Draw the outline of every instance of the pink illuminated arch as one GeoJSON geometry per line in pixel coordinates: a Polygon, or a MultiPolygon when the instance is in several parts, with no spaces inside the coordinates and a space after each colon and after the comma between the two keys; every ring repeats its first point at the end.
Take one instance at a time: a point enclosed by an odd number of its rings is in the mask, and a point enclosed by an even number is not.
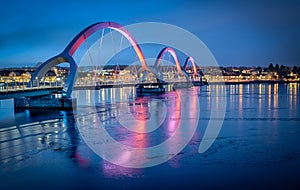
{"type": "Polygon", "coordinates": [[[197,68],[194,60],[193,57],[188,57],[186,60],[184,66],[183,67],[186,71],[186,67],[189,62],[193,63],[192,64],[193,70],[194,71],[193,75],[198,75],[197,70],[197,68]]]}
{"type": "Polygon", "coordinates": [[[157,68],[160,64],[161,61],[163,57],[167,52],[171,54],[175,62],[176,67],[179,73],[181,74],[183,73],[179,62],[175,51],[173,51],[175,50],[169,47],[165,47],[167,48],[162,49],[157,58],[154,66],[157,68]]]}
{"type": "Polygon", "coordinates": [[[69,44],[65,49],[64,52],[69,54],[70,56],[74,56],[73,55],[82,43],[90,36],[96,32],[105,28],[113,29],[114,30],[122,34],[129,42],[133,47],[142,65],[143,69],[148,70],[148,67],[145,61],[144,55],[143,54],[138,44],[134,38],[127,29],[126,29],[121,25],[117,23],[113,22],[99,22],[89,26],[80,32],[69,44]]]}
{"type": "Polygon", "coordinates": [[[182,70],[182,69],[178,60],[178,58],[175,51],[174,50],[174,49],[170,47],[165,47],[167,48],[162,49],[157,58],[154,66],[156,68],[158,68],[163,57],[166,53],[170,53],[173,58],[174,59],[175,63],[178,73],[184,75],[187,80],[187,82],[191,82],[190,81],[188,74],[187,75],[186,71],[182,70]]]}
{"type": "Polygon", "coordinates": [[[66,62],[70,64],[70,73],[64,86],[63,91],[67,96],[70,96],[73,89],[74,82],[76,77],[78,66],[73,57],[73,56],[76,51],[85,40],[90,36],[96,32],[105,28],[109,28],[114,30],[122,34],[129,42],[133,47],[140,61],[142,66],[142,70],[150,71],[155,74],[158,79],[158,74],[147,66],[145,59],[140,47],[134,38],[129,31],[119,24],[112,22],[99,22],[89,26],[76,35],[73,39],[67,46],[62,53],[58,55],[51,58],[39,66],[35,72],[32,76],[31,80],[28,86],[36,81],[40,81],[47,71],[51,68],[61,63],[66,62]]]}

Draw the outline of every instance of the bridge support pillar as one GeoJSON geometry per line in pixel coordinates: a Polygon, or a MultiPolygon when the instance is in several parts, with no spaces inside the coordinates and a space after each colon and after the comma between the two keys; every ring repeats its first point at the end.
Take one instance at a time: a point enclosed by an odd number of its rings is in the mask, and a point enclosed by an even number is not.
{"type": "Polygon", "coordinates": [[[43,109],[43,108],[62,109],[71,109],[76,108],[77,104],[77,99],[73,98],[66,98],[64,97],[60,98],[54,97],[50,95],[46,95],[48,96],[37,96],[33,97],[15,98],[14,101],[14,107],[16,108],[29,109],[34,108],[38,108],[43,109]]]}

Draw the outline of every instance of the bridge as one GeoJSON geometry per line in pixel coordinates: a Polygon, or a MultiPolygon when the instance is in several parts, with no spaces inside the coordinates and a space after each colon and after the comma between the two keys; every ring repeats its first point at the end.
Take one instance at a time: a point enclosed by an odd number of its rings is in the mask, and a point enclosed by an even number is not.
{"type": "Polygon", "coordinates": [[[40,96],[49,95],[62,92],[62,87],[58,86],[50,87],[52,86],[43,86],[39,87],[23,88],[12,89],[8,89],[2,90],[0,92],[0,100],[6,99],[17,98],[27,97],[34,96],[40,96]]]}
{"type": "MultiPolygon", "coordinates": [[[[154,66],[149,66],[146,62],[146,60],[141,48],[135,39],[126,28],[121,25],[114,22],[98,22],[87,27],[77,34],[61,53],[49,59],[40,65],[35,71],[27,85],[18,88],[8,89],[8,88],[0,90],[0,100],[3,99],[12,98],[16,99],[24,97],[28,98],[33,97],[49,97],[53,94],[61,94],[61,98],[60,102],[67,100],[72,102],[71,95],[73,89],[87,89],[92,88],[96,89],[108,87],[115,87],[130,86],[138,84],[156,83],[159,84],[172,84],[178,88],[185,87],[190,87],[193,85],[198,85],[202,84],[201,77],[197,70],[197,65],[192,57],[187,57],[187,58],[183,66],[180,64],[175,50],[170,47],[163,48],[157,57],[154,66]],[[101,38],[103,38],[104,29],[114,30],[127,39],[134,51],[137,57],[141,67],[137,73],[138,83],[134,81],[120,84],[97,84],[89,86],[90,85],[75,85],[75,82],[78,72],[79,63],[75,60],[74,55],[86,40],[95,33],[102,30],[102,34],[101,38]],[[70,71],[64,84],[56,86],[42,85],[42,81],[46,73],[52,68],[62,63],[68,63],[70,67],[70,71]],[[164,67],[161,67],[163,58],[167,53],[175,60],[172,62],[177,71],[170,71],[166,72],[164,67]],[[165,75],[171,72],[174,72],[176,76],[171,79],[165,75]],[[150,75],[154,76],[154,80],[149,80],[147,76],[150,75]]],[[[100,46],[102,40],[100,38],[100,46]]]]}

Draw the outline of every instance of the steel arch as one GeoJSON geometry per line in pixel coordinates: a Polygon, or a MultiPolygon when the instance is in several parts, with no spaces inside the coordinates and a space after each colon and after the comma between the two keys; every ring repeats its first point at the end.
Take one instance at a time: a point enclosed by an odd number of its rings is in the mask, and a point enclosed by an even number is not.
{"type": "Polygon", "coordinates": [[[193,70],[193,76],[198,76],[197,67],[195,62],[193,58],[194,57],[188,57],[185,62],[183,68],[185,71],[186,69],[186,67],[189,62],[193,63],[192,64],[193,70]]]}
{"type": "Polygon", "coordinates": [[[108,28],[115,30],[123,35],[129,42],[133,47],[142,65],[143,70],[146,70],[155,74],[158,79],[158,74],[152,69],[147,66],[145,59],[140,47],[134,38],[129,31],[125,29],[122,25],[114,22],[98,22],[87,27],[75,36],[72,40],[67,46],[62,53],[48,60],[38,67],[31,79],[30,83],[32,84],[33,81],[36,80],[40,81],[47,71],[53,67],[61,63],[66,62],[70,63],[70,73],[68,77],[67,81],[64,87],[63,91],[66,95],[70,97],[73,87],[77,71],[78,66],[72,56],[84,41],[90,36],[101,29],[108,28]]]}
{"type": "Polygon", "coordinates": [[[175,62],[176,67],[179,73],[179,74],[183,74],[187,79],[187,81],[189,81],[189,77],[187,73],[184,71],[182,69],[178,60],[178,58],[174,49],[170,47],[165,47],[167,48],[163,48],[158,55],[154,66],[155,68],[159,68],[157,67],[159,66],[163,56],[167,53],[170,53],[172,56],[175,62]]]}

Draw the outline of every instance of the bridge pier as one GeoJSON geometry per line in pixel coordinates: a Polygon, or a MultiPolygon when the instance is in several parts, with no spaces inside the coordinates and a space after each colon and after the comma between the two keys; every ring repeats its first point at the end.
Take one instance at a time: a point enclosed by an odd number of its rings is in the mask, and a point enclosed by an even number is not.
{"type": "Polygon", "coordinates": [[[75,98],[55,97],[52,95],[46,95],[44,96],[25,97],[19,98],[15,98],[14,101],[14,108],[19,108],[26,109],[37,108],[44,109],[42,108],[59,109],[71,109],[76,108],[77,104],[77,99],[75,98]]]}

